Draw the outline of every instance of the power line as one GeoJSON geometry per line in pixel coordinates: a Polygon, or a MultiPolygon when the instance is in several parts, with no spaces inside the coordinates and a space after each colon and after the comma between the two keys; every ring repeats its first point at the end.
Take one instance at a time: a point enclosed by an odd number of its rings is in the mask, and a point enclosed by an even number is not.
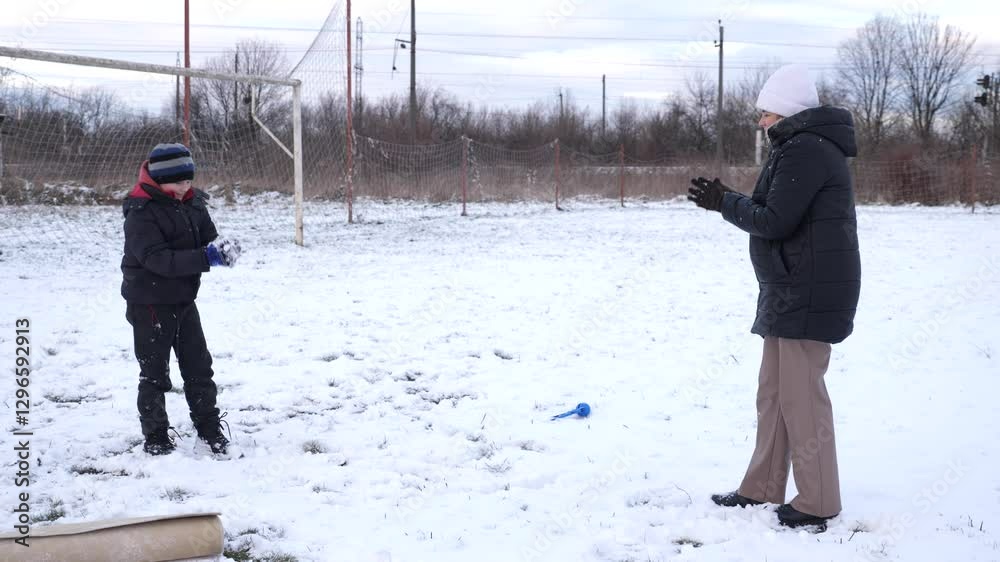
{"type": "MultiPolygon", "coordinates": [[[[641,17],[560,15],[559,20],[578,21],[637,21],[660,22],[710,22],[713,17],[641,17]]],[[[137,21],[93,18],[53,18],[49,23],[64,23],[94,25],[120,24],[125,25],[144,25],[177,26],[183,24],[176,22],[137,21]]],[[[469,17],[483,19],[495,19],[504,18],[522,20],[546,20],[551,18],[547,15],[499,14],[448,12],[421,12],[427,16],[469,17]]],[[[270,26],[223,24],[191,24],[191,27],[221,28],[309,32],[320,32],[321,28],[293,26],[270,26]]],[[[787,22],[774,22],[759,20],[733,20],[737,22],[750,23],[760,22],[770,27],[775,26],[826,29],[848,31],[856,30],[861,26],[849,27],[787,22]]],[[[408,9],[402,21],[405,22],[409,15],[408,9]]]]}
{"type": "MultiPolygon", "coordinates": [[[[499,39],[538,40],[593,41],[663,42],[687,42],[704,41],[699,37],[679,37],[657,36],[646,37],[624,36],[587,36],[565,35],[523,34],[423,31],[421,35],[441,37],[466,37],[499,39]]],[[[317,33],[323,30],[314,28],[250,26],[227,24],[192,24],[192,27],[206,28],[264,30],[310,32],[317,33]]],[[[174,23],[140,21],[104,20],[53,19],[52,22],[83,23],[119,23],[131,25],[179,25],[174,23]]],[[[739,43],[786,46],[795,46],[811,48],[835,48],[834,46],[799,43],[774,43],[763,41],[743,40],[739,41],[730,39],[739,43]]],[[[386,31],[370,31],[369,34],[394,35],[399,35],[386,31]]]]}

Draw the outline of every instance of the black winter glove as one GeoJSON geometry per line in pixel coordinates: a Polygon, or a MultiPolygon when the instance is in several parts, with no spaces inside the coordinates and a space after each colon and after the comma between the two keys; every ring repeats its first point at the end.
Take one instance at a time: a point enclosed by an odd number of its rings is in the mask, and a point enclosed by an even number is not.
{"type": "Polygon", "coordinates": [[[733,190],[722,184],[718,177],[711,181],[703,177],[699,177],[691,180],[693,187],[689,188],[688,200],[692,201],[698,206],[707,210],[716,211],[720,211],[723,197],[726,192],[733,192],[733,190]]]}

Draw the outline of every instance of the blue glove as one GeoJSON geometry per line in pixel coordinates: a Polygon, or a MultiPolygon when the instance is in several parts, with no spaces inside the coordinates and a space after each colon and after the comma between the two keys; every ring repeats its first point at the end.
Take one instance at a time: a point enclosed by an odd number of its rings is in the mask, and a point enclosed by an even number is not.
{"type": "Polygon", "coordinates": [[[205,251],[207,259],[208,259],[209,265],[213,267],[225,265],[223,258],[220,252],[213,244],[209,244],[206,248],[205,251]]]}
{"type": "Polygon", "coordinates": [[[237,241],[224,238],[216,241],[216,243],[209,244],[205,249],[206,255],[210,266],[233,266],[241,253],[241,247],[237,241]]]}

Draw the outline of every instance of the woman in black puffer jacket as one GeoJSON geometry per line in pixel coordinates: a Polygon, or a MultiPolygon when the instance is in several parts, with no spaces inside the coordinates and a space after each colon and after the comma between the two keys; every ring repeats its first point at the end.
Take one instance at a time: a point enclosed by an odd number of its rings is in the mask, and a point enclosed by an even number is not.
{"type": "Polygon", "coordinates": [[[839,343],[851,334],[860,291],[860,258],[852,181],[846,160],[857,153],[852,116],[844,109],[819,105],[815,85],[807,70],[797,64],[779,68],[769,79],[756,102],[762,113],[759,125],[766,130],[772,150],[750,197],[730,190],[717,180],[694,179],[689,198],[703,208],[719,211],[725,220],[749,233],[750,257],[760,288],[752,332],[765,338],[757,398],[758,421],[756,447],[744,479],[738,491],[713,496],[714,502],[728,507],[770,503],[780,504],[777,513],[782,525],[822,525],[842,511],[831,404],[823,377],[828,368],[832,344],[839,343]],[[790,463],[799,495],[785,505],[785,491],[790,463]]]}

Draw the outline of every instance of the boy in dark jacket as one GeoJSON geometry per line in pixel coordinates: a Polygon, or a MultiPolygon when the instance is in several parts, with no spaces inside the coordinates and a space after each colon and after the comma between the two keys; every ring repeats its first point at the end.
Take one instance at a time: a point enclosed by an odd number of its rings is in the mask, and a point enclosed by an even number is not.
{"type": "Polygon", "coordinates": [[[206,442],[214,453],[225,454],[229,443],[222,431],[216,400],[217,390],[213,380],[212,359],[207,347],[195,301],[200,284],[201,273],[209,271],[211,266],[232,266],[240,250],[235,242],[221,241],[215,244],[218,234],[206,206],[207,194],[191,187],[195,167],[189,150],[181,144],[158,144],[140,168],[139,180],[123,203],[125,243],[121,267],[123,274],[122,295],[127,302],[126,318],[133,328],[135,353],[140,365],[140,378],[137,403],[146,452],[153,455],[169,454],[175,448],[165,407],[165,393],[172,388],[169,373],[170,349],[176,354],[192,421],[200,438],[206,442]]]}

